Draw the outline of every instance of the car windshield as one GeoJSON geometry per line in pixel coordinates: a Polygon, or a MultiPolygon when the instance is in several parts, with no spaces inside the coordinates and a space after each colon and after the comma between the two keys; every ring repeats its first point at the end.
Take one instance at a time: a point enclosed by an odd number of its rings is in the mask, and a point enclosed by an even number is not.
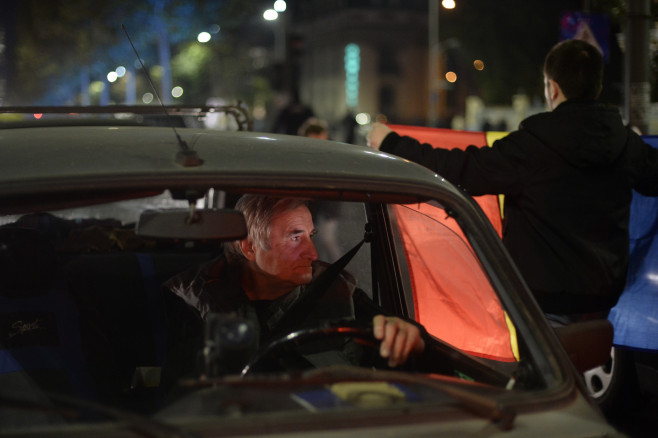
{"type": "MultiPolygon", "coordinates": [[[[320,259],[332,264],[366,238],[367,242],[355,251],[345,269],[355,277],[357,286],[384,309],[420,322],[437,341],[436,358],[414,372],[414,367],[376,372],[310,352],[318,342],[330,337],[329,344],[343,348],[346,337],[367,338],[366,327],[335,319],[295,332],[296,339],[287,339],[284,348],[261,355],[246,374],[240,351],[218,347],[221,329],[205,336],[205,347],[199,350],[196,374],[168,376],[170,330],[162,283],[183,271],[215,259],[223,253],[221,241],[182,241],[145,238],[134,233],[141,212],[189,207],[188,202],[175,199],[167,192],[157,196],[63,210],[2,216],[0,225],[3,265],[2,317],[6,335],[2,352],[5,371],[2,381],[3,418],[3,423],[19,428],[68,424],[67,413],[77,420],[96,422],[113,414],[109,408],[138,413],[166,422],[176,418],[213,416],[232,418],[275,412],[313,412],[361,408],[402,407],[443,404],[448,408],[457,399],[472,409],[472,402],[459,391],[474,392],[483,399],[474,403],[480,413],[485,405],[491,418],[501,414],[494,401],[514,381],[519,362],[516,332],[477,257],[459,227],[438,204],[372,204],[356,202],[308,201],[317,232],[314,241],[320,259]],[[259,372],[260,364],[278,361],[292,346],[316,364],[309,369],[293,367],[259,372]],[[90,403],[98,403],[105,408],[89,413],[90,403]],[[454,384],[467,385],[465,389],[454,389],[454,384]]],[[[216,197],[229,204],[237,195],[214,190],[198,202],[199,212],[216,197]]],[[[228,327],[222,319],[214,327],[228,327]]],[[[359,341],[366,346],[372,338],[359,341]]]]}
{"type": "Polygon", "coordinates": [[[433,334],[450,344],[473,355],[502,361],[513,362],[518,359],[515,329],[507,317],[485,272],[460,228],[454,220],[447,216],[445,210],[429,203],[410,206],[395,205],[391,207],[397,219],[406,256],[414,297],[416,318],[433,334]]]}

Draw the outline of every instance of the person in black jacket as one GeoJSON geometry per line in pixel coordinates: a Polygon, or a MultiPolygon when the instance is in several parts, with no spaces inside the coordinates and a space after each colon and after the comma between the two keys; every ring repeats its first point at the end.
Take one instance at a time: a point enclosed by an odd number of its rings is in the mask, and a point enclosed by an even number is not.
{"type": "Polygon", "coordinates": [[[624,124],[617,109],[596,102],[602,86],[603,60],[599,50],[582,40],[566,40],[554,46],[546,56],[544,66],[544,89],[549,111],[532,116],[522,121],[518,129],[489,147],[468,146],[467,150],[434,148],[408,137],[401,137],[382,124],[374,124],[368,136],[371,147],[409,159],[433,170],[471,195],[504,194],[503,241],[543,311],[554,321],[566,323],[594,314],[602,316],[615,304],[624,288],[629,255],[628,223],[633,189],[646,196],[658,196],[658,150],[644,143],[640,137],[624,124]]]}

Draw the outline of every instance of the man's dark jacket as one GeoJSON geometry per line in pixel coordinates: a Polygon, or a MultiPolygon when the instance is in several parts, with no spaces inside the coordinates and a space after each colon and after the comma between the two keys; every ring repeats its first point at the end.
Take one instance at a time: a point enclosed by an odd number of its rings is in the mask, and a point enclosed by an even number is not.
{"type": "MultiPolygon", "coordinates": [[[[292,331],[286,328],[290,310],[294,305],[308,290],[306,285],[298,287],[282,297],[267,303],[266,308],[259,313],[240,286],[240,265],[229,265],[223,255],[216,259],[178,274],[163,284],[163,291],[166,304],[169,352],[163,371],[163,386],[170,389],[181,376],[198,376],[199,369],[198,352],[203,348],[204,322],[210,314],[236,315],[248,321],[255,327],[258,334],[255,349],[261,348],[274,338],[292,331]]],[[[303,318],[295,329],[329,320],[355,319],[370,323],[375,315],[386,313],[369,298],[365,291],[357,287],[355,278],[348,272],[343,270],[327,287],[327,291],[318,298],[313,306],[304,311],[303,318]]],[[[332,359],[343,358],[344,362],[335,363],[356,363],[362,352],[356,344],[351,343],[332,359]]],[[[314,280],[329,264],[316,260],[313,264],[313,276],[314,280]]],[[[327,357],[321,354],[314,358],[312,354],[305,354],[306,358],[316,365],[327,357]]],[[[409,321],[418,326],[427,341],[428,336],[423,327],[413,321],[409,321]]],[[[232,363],[240,370],[246,363],[232,363]]],[[[244,358],[240,357],[231,362],[238,362],[244,358]]]]}
{"type": "Polygon", "coordinates": [[[490,147],[469,146],[466,150],[435,149],[430,145],[391,132],[383,141],[380,150],[400,156],[428,167],[473,196],[488,194],[504,194],[503,241],[544,312],[559,314],[577,314],[607,310],[615,304],[625,285],[629,246],[628,228],[632,188],[646,196],[658,196],[658,150],[644,143],[637,134],[625,127],[617,109],[594,102],[568,100],[551,112],[540,113],[523,120],[518,130],[497,141],[490,147]]]}

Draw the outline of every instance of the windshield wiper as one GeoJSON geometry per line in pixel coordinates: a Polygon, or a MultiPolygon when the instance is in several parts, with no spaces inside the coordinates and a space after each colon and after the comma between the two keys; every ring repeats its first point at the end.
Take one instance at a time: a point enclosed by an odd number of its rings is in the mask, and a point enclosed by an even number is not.
{"type": "Polygon", "coordinates": [[[60,403],[73,406],[75,409],[62,408],[57,406],[53,406],[43,402],[24,400],[12,397],[0,396],[0,406],[8,408],[57,414],[67,419],[75,419],[79,417],[79,411],[86,410],[92,411],[126,424],[126,427],[147,438],[197,438],[197,435],[174,426],[160,422],[151,418],[131,413],[90,401],[55,393],[44,393],[50,400],[60,403]]]}

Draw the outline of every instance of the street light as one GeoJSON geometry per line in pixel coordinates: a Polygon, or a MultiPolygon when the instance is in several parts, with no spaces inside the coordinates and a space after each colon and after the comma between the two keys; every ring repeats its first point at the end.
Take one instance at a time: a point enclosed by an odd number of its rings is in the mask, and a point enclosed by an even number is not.
{"type": "Polygon", "coordinates": [[[277,21],[274,31],[274,40],[275,46],[274,50],[275,54],[274,58],[278,62],[282,62],[285,60],[286,46],[286,30],[285,15],[281,14],[286,10],[287,6],[285,0],[276,0],[273,5],[273,9],[267,9],[263,14],[263,18],[267,21],[277,21]],[[282,20],[278,20],[281,15],[282,20]]]}
{"type": "MultiPolygon", "coordinates": [[[[439,121],[439,95],[441,86],[441,82],[439,78],[439,60],[441,52],[439,41],[439,0],[429,0],[428,5],[428,38],[429,54],[428,83],[429,91],[428,114],[427,120],[428,126],[437,126],[439,121]]],[[[455,0],[442,0],[442,6],[447,9],[454,9],[456,5],[455,0]]]]}
{"type": "Polygon", "coordinates": [[[210,41],[211,37],[210,33],[203,31],[205,32],[200,32],[197,37],[197,41],[201,43],[206,43],[210,41]]]}
{"type": "Polygon", "coordinates": [[[279,14],[278,13],[276,10],[272,9],[267,9],[263,14],[263,18],[268,21],[273,21],[277,19],[279,14]]]}

